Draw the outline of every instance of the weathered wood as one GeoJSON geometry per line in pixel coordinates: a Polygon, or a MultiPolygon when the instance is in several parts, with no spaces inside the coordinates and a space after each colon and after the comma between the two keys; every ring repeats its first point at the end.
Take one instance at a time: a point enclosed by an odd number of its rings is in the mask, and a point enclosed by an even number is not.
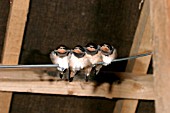
{"type": "Polygon", "coordinates": [[[138,101],[136,100],[132,101],[134,100],[119,100],[121,101],[117,101],[116,106],[115,110],[114,108],[114,113],[118,113],[123,112],[123,113],[127,112],[128,113],[128,111],[129,109],[132,113],[132,111],[136,111],[136,106],[138,103],[138,101]]]}
{"type": "MultiPolygon", "coordinates": [[[[2,64],[10,65],[11,64],[13,65],[18,64],[19,57],[20,53],[21,47],[24,31],[26,21],[27,17],[28,10],[29,4],[29,0],[24,0],[26,1],[20,0],[14,0],[12,4],[11,5],[8,21],[7,29],[6,32],[4,45],[3,50],[2,60],[2,64]]],[[[11,97],[12,97],[12,93],[10,92],[0,92],[0,113],[7,113],[9,112],[11,97]]]]}
{"type": "Polygon", "coordinates": [[[0,76],[0,91],[24,92],[36,93],[55,94],[71,95],[82,96],[93,96],[111,98],[125,98],[154,100],[153,85],[153,77],[152,75],[148,76],[134,76],[137,74],[121,73],[116,74],[123,79],[124,79],[122,83],[118,84],[114,84],[104,83],[98,86],[95,82],[84,82],[84,80],[80,81],[69,82],[67,81],[62,81],[58,78],[50,76],[48,74],[41,71],[1,71],[0,76]],[[111,87],[111,91],[109,90],[111,87]]]}
{"type": "MultiPolygon", "coordinates": [[[[133,42],[129,56],[131,56],[135,55],[139,53],[141,54],[142,52],[145,53],[147,51],[152,51],[151,40],[150,28],[149,15],[150,9],[149,4],[149,0],[145,0],[143,8],[141,12],[140,18],[138,24],[135,34],[133,42]]],[[[136,61],[138,62],[137,60],[141,59],[140,57],[139,59],[131,60],[129,60],[127,65],[126,70],[128,72],[132,72],[134,69],[134,65],[137,65],[136,61]]],[[[146,66],[141,67],[143,68],[146,66]]],[[[142,62],[144,62],[143,59],[142,62]]]]}
{"type": "MultiPolygon", "coordinates": [[[[56,76],[49,74],[50,73],[52,69],[50,69],[50,72],[42,70],[40,70],[45,68],[40,68],[38,69],[32,69],[34,70],[26,69],[0,69],[0,81],[7,81],[5,80],[10,81],[46,81],[51,79],[56,80],[62,80],[60,79],[56,76]]],[[[105,73],[112,74],[114,75],[112,76],[117,76],[122,80],[126,79],[130,79],[134,80],[143,81],[148,80],[144,77],[145,75],[154,76],[150,74],[131,73],[127,72],[107,72],[105,73]]],[[[151,80],[150,78],[149,80],[151,80]]]]}
{"type": "Polygon", "coordinates": [[[169,33],[170,27],[170,1],[168,0],[158,1],[160,0],[152,0],[151,3],[151,19],[152,23],[153,39],[154,49],[155,53],[153,58],[154,62],[154,72],[155,78],[154,85],[156,97],[155,106],[156,104],[156,113],[169,113],[170,109],[170,98],[169,94],[170,86],[170,69],[169,71],[170,63],[169,57],[170,55],[170,44],[169,46],[170,38],[170,31],[169,33]]]}
{"type": "MultiPolygon", "coordinates": [[[[153,51],[152,38],[151,28],[150,15],[147,20],[146,26],[145,27],[145,31],[144,31],[141,43],[139,47],[138,53],[142,53],[148,51],[153,51]]],[[[149,55],[147,56],[135,59],[135,61],[132,72],[139,73],[141,73],[146,74],[148,70],[150,61],[152,56],[153,55],[149,55]]]]}
{"type": "Polygon", "coordinates": [[[4,46],[3,51],[2,64],[18,64],[19,57],[22,43],[23,36],[26,22],[28,10],[29,4],[29,0],[24,1],[20,0],[14,0],[11,6],[8,22],[6,34],[4,46]]]}
{"type": "MultiPolygon", "coordinates": [[[[140,53],[148,51],[152,51],[151,29],[149,13],[150,11],[150,6],[149,0],[145,0],[145,1],[141,14],[137,29],[135,34],[134,39],[131,50],[130,55],[134,55],[140,53]]],[[[147,73],[147,72],[151,58],[151,54],[150,56],[148,56],[129,61],[128,62],[126,70],[127,72],[142,73],[147,73]]],[[[113,112],[116,113],[135,113],[138,104],[138,100],[119,100],[116,104],[115,108],[113,112]]]]}
{"type": "Polygon", "coordinates": [[[0,112],[3,113],[8,113],[9,111],[10,105],[12,94],[13,93],[5,92],[0,92],[0,112]]]}

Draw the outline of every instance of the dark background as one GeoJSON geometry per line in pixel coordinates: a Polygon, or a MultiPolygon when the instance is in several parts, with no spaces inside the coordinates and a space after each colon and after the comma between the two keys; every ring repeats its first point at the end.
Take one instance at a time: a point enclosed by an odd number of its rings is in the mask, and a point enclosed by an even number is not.
{"type": "MultiPolygon", "coordinates": [[[[99,44],[104,42],[108,42],[113,45],[114,45],[118,52],[118,57],[124,57],[128,56],[133,40],[134,35],[138,22],[140,14],[140,10],[138,8],[140,0],[31,0],[26,28],[24,35],[22,50],[20,58],[20,64],[47,64],[51,63],[49,57],[49,53],[59,45],[64,44],[71,48],[78,44],[84,46],[89,42],[93,42],[99,44]]],[[[112,113],[114,108],[115,103],[117,99],[110,99],[90,97],[82,97],[70,96],[37,94],[19,93],[14,93],[11,105],[10,113],[112,113]]],[[[9,0],[0,0],[0,54],[2,55],[3,44],[4,40],[8,16],[9,10],[10,9],[9,0]]],[[[140,101],[136,113],[154,113],[154,101],[140,101]]],[[[124,71],[126,65],[126,61],[113,63],[102,70],[109,71],[124,71]]]]}

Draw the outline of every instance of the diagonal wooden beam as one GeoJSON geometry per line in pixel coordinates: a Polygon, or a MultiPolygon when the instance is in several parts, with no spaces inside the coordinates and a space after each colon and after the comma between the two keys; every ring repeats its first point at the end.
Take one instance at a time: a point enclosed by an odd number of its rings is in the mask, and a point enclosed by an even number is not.
{"type": "MultiPolygon", "coordinates": [[[[4,45],[2,59],[2,64],[8,65],[12,64],[13,65],[18,64],[19,57],[21,48],[24,31],[27,18],[28,9],[30,0],[13,0],[13,2],[11,4],[8,20],[7,28],[6,33],[4,45]]],[[[10,104],[12,96],[12,93],[10,92],[0,92],[0,113],[8,113],[10,108],[10,104]]]]}
{"type": "MultiPolygon", "coordinates": [[[[151,38],[152,36],[151,31],[150,18],[149,14],[150,10],[150,6],[149,0],[145,0],[143,8],[141,12],[141,14],[138,25],[134,38],[134,39],[131,50],[130,55],[134,55],[138,53],[142,53],[143,52],[152,50],[152,42],[151,38]]],[[[135,60],[129,61],[128,62],[126,70],[128,72],[143,73],[147,73],[148,68],[150,63],[151,57],[152,56],[146,56],[148,57],[139,58],[135,60]]],[[[113,113],[135,113],[138,104],[138,100],[118,100],[114,109],[113,113]]]]}
{"type": "MultiPolygon", "coordinates": [[[[153,51],[152,46],[152,42],[151,35],[152,37],[151,30],[150,15],[149,17],[150,13],[150,4],[149,0],[145,0],[142,11],[141,12],[141,13],[138,24],[135,34],[133,42],[129,56],[132,56],[137,54],[140,53],[148,51],[153,51]]],[[[141,57],[140,59],[134,60],[129,60],[126,69],[127,72],[131,72],[137,69],[134,69],[134,65],[138,65],[138,63],[136,63],[136,61],[142,59],[141,57]]],[[[143,68],[146,70],[148,70],[148,66],[147,66],[144,68],[144,66],[141,68],[143,68]]],[[[152,56],[147,56],[150,57],[152,56]]],[[[145,56],[144,58],[146,58],[145,56]]],[[[144,61],[143,59],[142,61],[144,61]]]]}

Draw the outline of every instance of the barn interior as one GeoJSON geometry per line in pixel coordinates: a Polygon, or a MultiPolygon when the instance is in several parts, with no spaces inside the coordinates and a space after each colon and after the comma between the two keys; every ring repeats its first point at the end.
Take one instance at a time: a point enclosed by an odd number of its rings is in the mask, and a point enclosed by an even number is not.
{"type": "MultiPolygon", "coordinates": [[[[129,56],[133,41],[136,30],[138,25],[140,16],[143,6],[142,0],[127,0],[129,1],[121,0],[69,0],[30,0],[29,10],[26,24],[24,34],[21,51],[19,59],[19,64],[51,64],[49,56],[50,52],[62,43],[72,49],[75,45],[80,45],[85,46],[87,43],[92,42],[99,44],[106,42],[112,44],[117,50],[118,54],[118,58],[121,58],[129,56]]],[[[122,98],[117,98],[109,99],[101,97],[76,96],[52,94],[24,93],[18,92],[14,92],[12,98],[10,110],[10,113],[112,113],[114,109],[116,102],[122,98]]],[[[9,17],[10,7],[13,1],[7,0],[1,0],[0,3],[0,48],[1,60],[3,52],[2,54],[5,39],[5,35],[7,27],[7,22],[9,17]]],[[[136,113],[155,113],[154,102],[153,100],[139,100],[138,107],[137,105],[136,113]]],[[[108,66],[102,68],[101,73],[104,72],[124,72],[128,61],[121,61],[119,62],[114,62],[108,66]]],[[[151,62],[147,73],[152,74],[152,62],[151,62]]],[[[108,82],[107,79],[103,82],[108,82]]]]}

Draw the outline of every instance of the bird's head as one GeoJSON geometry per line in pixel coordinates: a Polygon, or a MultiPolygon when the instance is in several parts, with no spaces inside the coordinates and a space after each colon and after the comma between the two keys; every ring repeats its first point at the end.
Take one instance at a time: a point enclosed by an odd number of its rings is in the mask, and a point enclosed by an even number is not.
{"type": "Polygon", "coordinates": [[[112,54],[115,48],[111,45],[107,43],[103,43],[103,45],[102,43],[100,49],[102,54],[107,55],[108,55],[112,54]]]}
{"type": "Polygon", "coordinates": [[[89,43],[85,46],[85,50],[87,54],[93,55],[97,54],[100,48],[100,46],[94,43],[89,43]]]}

